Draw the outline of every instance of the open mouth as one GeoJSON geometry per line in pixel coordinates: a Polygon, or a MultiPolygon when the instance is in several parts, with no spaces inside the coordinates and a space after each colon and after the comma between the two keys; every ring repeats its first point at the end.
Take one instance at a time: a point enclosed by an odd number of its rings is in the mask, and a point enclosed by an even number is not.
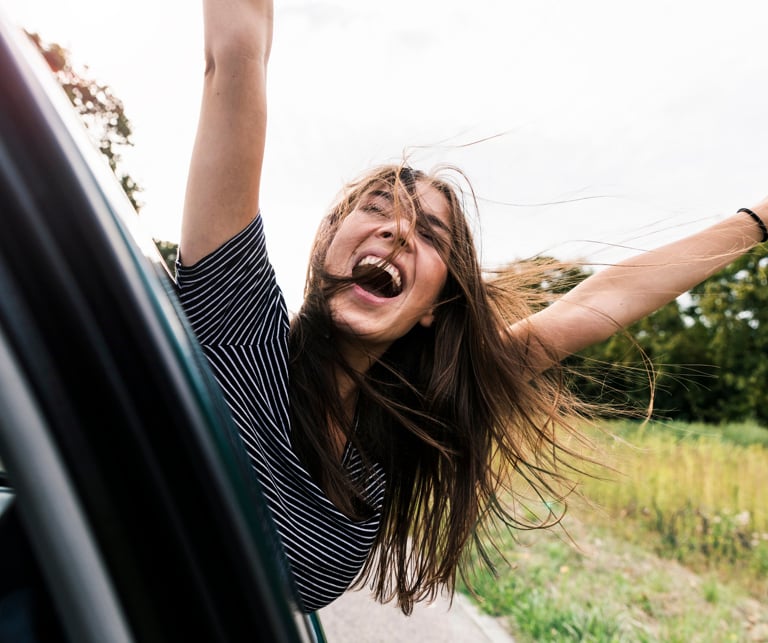
{"type": "Polygon", "coordinates": [[[352,276],[356,284],[365,290],[379,297],[390,298],[398,296],[402,291],[402,281],[399,270],[393,265],[380,257],[372,256],[365,256],[357,263],[352,272],[352,276]]]}

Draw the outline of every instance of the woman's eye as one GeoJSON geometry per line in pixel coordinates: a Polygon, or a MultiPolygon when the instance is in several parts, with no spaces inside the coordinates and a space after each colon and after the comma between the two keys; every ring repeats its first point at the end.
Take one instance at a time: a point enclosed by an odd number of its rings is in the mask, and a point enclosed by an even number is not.
{"type": "Polygon", "coordinates": [[[440,240],[438,236],[429,224],[417,224],[417,231],[420,237],[427,241],[431,243],[436,243],[440,240]]]}
{"type": "Polygon", "coordinates": [[[429,226],[424,225],[417,228],[417,232],[420,238],[440,252],[447,250],[449,244],[445,236],[441,233],[436,231],[429,226]]]}
{"type": "Polygon", "coordinates": [[[368,213],[384,216],[387,214],[386,210],[378,204],[374,203],[367,203],[362,205],[361,210],[368,213]]]}

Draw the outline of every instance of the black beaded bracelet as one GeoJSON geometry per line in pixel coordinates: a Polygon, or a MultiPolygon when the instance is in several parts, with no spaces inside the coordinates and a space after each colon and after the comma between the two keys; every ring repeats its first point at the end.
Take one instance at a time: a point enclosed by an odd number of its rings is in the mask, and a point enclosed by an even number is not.
{"type": "Polygon", "coordinates": [[[757,224],[762,232],[762,236],[761,243],[768,241],[768,228],[765,223],[756,213],[751,210],[747,208],[741,208],[736,212],[743,212],[749,215],[757,224]]]}

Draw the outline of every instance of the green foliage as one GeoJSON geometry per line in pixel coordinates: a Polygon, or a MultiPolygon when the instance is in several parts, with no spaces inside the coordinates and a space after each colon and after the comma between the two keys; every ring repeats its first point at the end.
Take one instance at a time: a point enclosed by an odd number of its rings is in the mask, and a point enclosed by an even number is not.
{"type": "Polygon", "coordinates": [[[178,244],[166,241],[160,241],[156,240],[155,243],[171,274],[174,275],[176,270],[175,263],[178,253],[178,244]]]}
{"type": "Polygon", "coordinates": [[[714,425],[703,423],[690,423],[678,421],[661,421],[643,422],[628,420],[622,421],[613,421],[608,424],[611,435],[626,440],[631,443],[637,443],[654,438],[679,442],[696,442],[703,439],[742,447],[759,446],[768,451],[768,431],[753,422],[738,422],[714,425]]]}
{"type": "Polygon", "coordinates": [[[601,461],[617,472],[608,479],[585,476],[579,483],[585,502],[574,501],[562,524],[565,534],[556,530],[497,535],[498,553],[493,560],[496,575],[478,566],[470,582],[482,610],[506,620],[518,641],[733,641],[763,640],[768,627],[768,511],[764,495],[768,484],[768,432],[753,423],[723,425],[614,421],[589,436],[599,446],[601,461]]]}
{"type": "Polygon", "coordinates": [[[140,208],[137,196],[141,189],[128,173],[121,169],[121,149],[133,145],[131,124],[125,113],[123,103],[108,86],[86,76],[87,68],[82,73],[73,67],[70,54],[66,49],[55,43],[45,43],[38,34],[27,34],[42,55],[99,149],[107,158],[108,162],[137,212],[140,208]]]}
{"type": "Polygon", "coordinates": [[[570,358],[566,363],[573,373],[572,384],[586,398],[617,410],[617,415],[630,410],[641,413],[652,407],[656,416],[679,420],[715,423],[755,420],[768,427],[768,254],[768,245],[755,249],[695,288],[691,292],[636,323],[625,331],[570,358]]]}
{"type": "MultiPolygon", "coordinates": [[[[500,576],[495,576],[486,571],[478,572],[472,581],[476,596],[480,598],[482,609],[495,616],[506,616],[514,621],[514,628],[525,640],[540,641],[606,641],[617,640],[622,628],[616,614],[610,610],[606,611],[586,598],[577,602],[557,591],[561,581],[558,577],[570,573],[572,567],[579,567],[579,555],[563,542],[549,540],[542,544],[537,552],[541,558],[536,566],[526,564],[530,559],[523,555],[523,565],[518,573],[497,560],[500,576]]],[[[509,540],[504,544],[516,550],[509,555],[511,560],[518,560],[522,551],[509,540]]]]}
{"type": "Polygon", "coordinates": [[[768,424],[768,333],[768,247],[763,247],[744,256],[692,291],[692,302],[687,311],[699,332],[706,339],[711,359],[719,368],[720,376],[710,389],[710,397],[714,399],[713,420],[754,418],[768,424]]]}
{"type": "Polygon", "coordinates": [[[700,576],[673,562],[662,560],[647,549],[649,538],[638,539],[637,544],[618,538],[610,531],[617,521],[605,526],[595,511],[578,518],[571,512],[563,522],[568,535],[554,530],[521,534],[518,540],[510,539],[501,541],[496,575],[480,570],[472,581],[478,606],[487,613],[503,621],[518,642],[529,643],[544,641],[643,642],[751,640],[768,620],[768,608],[761,608],[748,594],[711,574],[700,576]],[[597,516],[597,522],[586,522],[597,516]]]}
{"type": "Polygon", "coordinates": [[[743,432],[756,438],[750,445],[746,436],[734,439],[735,426],[719,431],[696,426],[654,424],[634,426],[625,423],[609,427],[616,439],[606,442],[603,449],[607,463],[622,472],[620,478],[608,481],[589,478],[582,480],[581,489],[589,501],[599,505],[617,526],[623,526],[625,536],[647,542],[652,535],[656,553],[698,569],[715,569],[727,576],[738,578],[760,598],[768,597],[768,584],[765,572],[768,565],[768,508],[765,502],[765,490],[768,486],[768,449],[761,429],[743,432]]]}
{"type": "MultiPolygon", "coordinates": [[[[125,113],[123,102],[115,95],[109,86],[87,77],[87,68],[82,72],[76,70],[72,65],[70,52],[57,44],[44,42],[38,34],[28,33],[28,37],[35,45],[42,55],[99,149],[106,157],[111,168],[126,194],[137,212],[142,208],[137,196],[142,189],[131,176],[121,168],[121,150],[128,146],[132,146],[132,127],[125,113]]],[[[155,243],[171,273],[175,275],[175,263],[178,247],[173,242],[155,240],[155,243]]]]}

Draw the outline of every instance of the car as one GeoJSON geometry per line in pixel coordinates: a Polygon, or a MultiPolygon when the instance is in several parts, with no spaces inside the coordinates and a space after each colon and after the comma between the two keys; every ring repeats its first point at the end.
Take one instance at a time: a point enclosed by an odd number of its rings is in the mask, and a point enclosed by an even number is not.
{"type": "Polygon", "coordinates": [[[290,575],[268,510],[220,392],[176,298],[171,278],[152,240],[143,233],[136,213],[39,55],[23,34],[0,18],[0,410],[0,641],[219,641],[322,642],[326,639],[317,614],[302,614],[292,592],[290,575]]]}

